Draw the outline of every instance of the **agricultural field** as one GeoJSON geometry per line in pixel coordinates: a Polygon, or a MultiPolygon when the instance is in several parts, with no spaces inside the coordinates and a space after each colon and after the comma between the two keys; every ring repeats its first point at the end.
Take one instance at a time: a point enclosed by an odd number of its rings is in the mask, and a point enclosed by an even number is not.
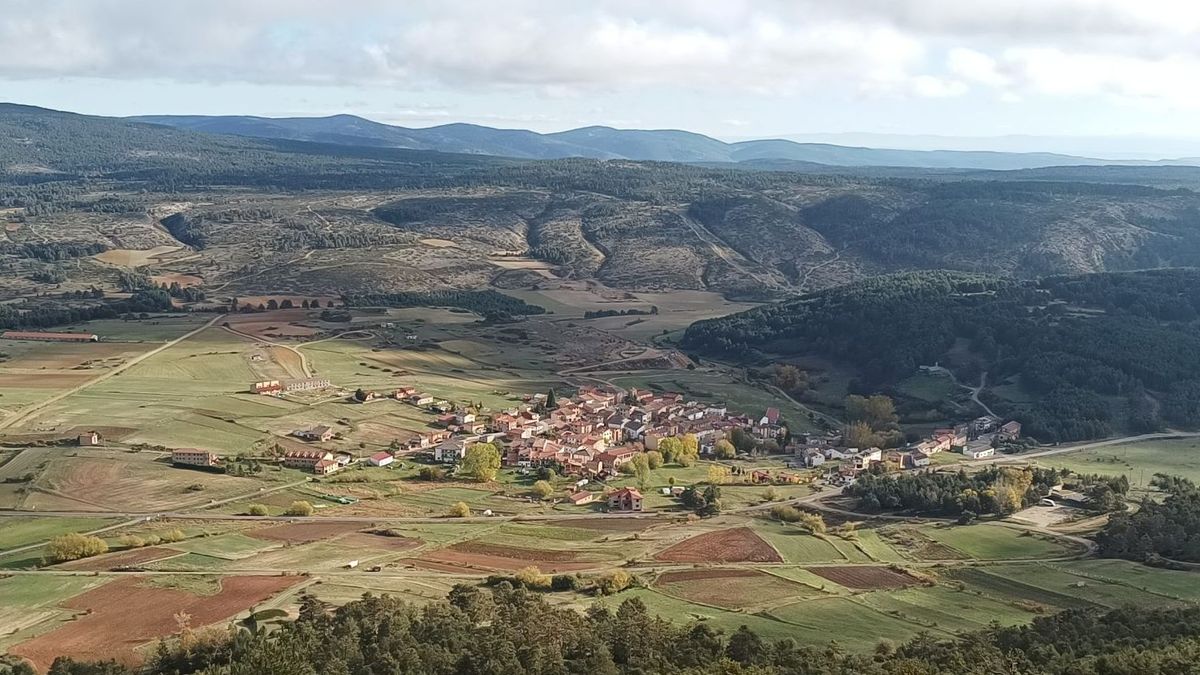
{"type": "Polygon", "coordinates": [[[1150,482],[1157,473],[1180,476],[1200,483],[1200,439],[1189,438],[1141,441],[1134,443],[1118,444],[1066,453],[1038,460],[1041,465],[1066,469],[1081,474],[1123,475],[1127,477],[1134,488],[1144,491],[1150,487],[1150,482]]]}

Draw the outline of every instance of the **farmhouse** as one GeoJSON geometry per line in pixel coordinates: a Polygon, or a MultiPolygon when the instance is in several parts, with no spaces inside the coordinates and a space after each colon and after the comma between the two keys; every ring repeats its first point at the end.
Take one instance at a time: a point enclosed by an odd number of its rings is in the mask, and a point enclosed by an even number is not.
{"type": "Polygon", "coordinates": [[[283,465],[286,467],[306,470],[315,471],[318,464],[326,461],[331,462],[336,465],[333,457],[333,453],[327,451],[317,450],[294,450],[283,453],[283,465]]]}
{"type": "Polygon", "coordinates": [[[332,386],[330,380],[326,378],[301,378],[297,379],[286,380],[282,382],[283,390],[289,392],[299,391],[318,390],[328,388],[332,386]]]}
{"type": "Polygon", "coordinates": [[[101,435],[95,431],[91,431],[81,434],[77,438],[77,445],[82,447],[97,446],[102,443],[101,435]]]}
{"type": "Polygon", "coordinates": [[[35,332],[13,331],[5,331],[0,338],[11,340],[39,341],[60,342],[99,342],[99,336],[95,334],[56,332],[35,332]]]}
{"type": "Polygon", "coordinates": [[[393,456],[387,452],[380,452],[372,455],[368,458],[368,463],[374,466],[380,467],[392,464],[394,460],[393,456]]]}
{"type": "Polygon", "coordinates": [[[643,496],[639,491],[633,488],[626,487],[618,490],[608,495],[607,500],[608,509],[611,511],[643,511],[643,496]]]}
{"type": "Polygon", "coordinates": [[[326,425],[318,425],[309,429],[297,430],[293,432],[293,435],[304,440],[318,442],[329,442],[334,436],[334,432],[332,428],[326,425]]]}
{"type": "Polygon", "coordinates": [[[317,475],[328,475],[340,469],[343,465],[336,460],[330,459],[325,459],[314,464],[312,468],[312,472],[317,475]]]}
{"type": "Polygon", "coordinates": [[[219,456],[214,453],[208,451],[191,448],[181,448],[172,451],[171,458],[172,463],[176,465],[204,467],[209,467],[216,466],[219,462],[219,456]]]}
{"type": "Polygon", "coordinates": [[[577,506],[587,504],[594,501],[594,494],[588,491],[585,490],[579,491],[573,493],[568,496],[568,501],[577,506]]]}
{"type": "Polygon", "coordinates": [[[995,454],[995,449],[989,446],[982,447],[964,447],[962,454],[969,459],[980,459],[992,456],[995,454]]]}
{"type": "Polygon", "coordinates": [[[282,392],[284,388],[281,382],[277,380],[270,380],[252,383],[251,389],[254,393],[266,395],[282,392]]]}
{"type": "Polygon", "coordinates": [[[1009,441],[1018,439],[1020,437],[1022,428],[1020,422],[1014,421],[1009,421],[1000,427],[996,433],[996,437],[1003,441],[1009,441]]]}

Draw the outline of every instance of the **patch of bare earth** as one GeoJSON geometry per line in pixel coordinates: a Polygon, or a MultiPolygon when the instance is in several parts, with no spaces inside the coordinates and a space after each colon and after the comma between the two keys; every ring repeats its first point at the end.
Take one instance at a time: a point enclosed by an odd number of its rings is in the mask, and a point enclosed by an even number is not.
{"type": "Polygon", "coordinates": [[[811,567],[806,570],[821,577],[847,588],[863,590],[890,589],[902,588],[920,583],[917,579],[907,574],[883,566],[836,566],[832,567],[811,567]]]}
{"type": "Polygon", "coordinates": [[[745,527],[739,527],[702,534],[680,542],[658,553],[655,557],[659,561],[689,563],[729,563],[743,562],[782,563],[782,557],[773,547],[750,529],[745,527]]]}

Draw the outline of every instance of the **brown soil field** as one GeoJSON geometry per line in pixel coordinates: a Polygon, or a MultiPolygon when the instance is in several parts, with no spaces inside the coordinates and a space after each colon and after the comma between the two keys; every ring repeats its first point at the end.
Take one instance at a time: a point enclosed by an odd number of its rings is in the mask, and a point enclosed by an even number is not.
{"type": "Polygon", "coordinates": [[[543,551],[475,542],[466,542],[443,549],[426,553],[419,560],[446,566],[457,573],[475,569],[513,571],[535,565],[543,572],[554,573],[593,569],[604,564],[596,562],[574,562],[576,553],[567,551],[543,551]]]}
{"type": "Polygon", "coordinates": [[[210,596],[198,596],[179,590],[144,585],[136,576],[112,582],[68,600],[63,606],[86,613],[75,620],[45,634],[12,647],[10,653],[30,660],[43,673],[57,656],[67,656],[79,660],[114,660],[134,666],[139,661],[135,648],[178,631],[175,615],[183,612],[191,617],[190,626],[199,627],[224,621],[285,589],[302,581],[300,576],[246,576],[222,578],[220,592],[210,596]]]}
{"type": "Polygon", "coordinates": [[[930,542],[917,549],[914,553],[917,558],[924,560],[964,560],[968,557],[957,550],[938,542],[930,542]]]}
{"type": "Polygon", "coordinates": [[[671,572],[661,575],[655,584],[656,589],[668,595],[703,604],[737,610],[768,602],[774,602],[781,599],[816,595],[815,590],[798,583],[755,570],[727,570],[702,570],[671,572]]]}
{"type": "Polygon", "coordinates": [[[658,578],[658,583],[672,583],[718,579],[757,577],[763,574],[753,569],[712,569],[710,570],[693,570],[665,572],[658,578]]]}
{"type": "Polygon", "coordinates": [[[105,571],[122,567],[135,566],[180,555],[180,551],[170,549],[154,547],[139,548],[60,564],[55,568],[60,569],[95,571],[105,571]]]}
{"type": "Polygon", "coordinates": [[[201,276],[179,273],[168,273],[166,274],[154,275],[149,278],[157,285],[177,283],[182,287],[186,287],[202,285],[205,282],[201,276]]]}
{"type": "Polygon", "coordinates": [[[354,523],[334,522],[323,523],[317,522],[296,522],[254,530],[246,532],[247,536],[264,540],[291,543],[307,543],[335,537],[344,534],[357,531],[363,526],[354,523]]]}
{"type": "Polygon", "coordinates": [[[420,539],[371,534],[372,533],[353,533],[342,537],[337,540],[338,544],[347,548],[370,548],[394,551],[403,551],[418,547],[423,543],[420,539]]]}
{"type": "Polygon", "coordinates": [[[459,552],[517,559],[526,561],[545,562],[567,562],[576,560],[578,554],[574,551],[552,550],[539,550],[471,541],[453,545],[450,549],[459,552]]]}
{"type": "Polygon", "coordinates": [[[97,374],[82,370],[70,373],[54,372],[16,373],[0,373],[0,388],[53,389],[70,389],[93,378],[97,374]]]}
{"type": "Polygon", "coordinates": [[[749,528],[739,527],[699,535],[680,542],[658,553],[655,558],[661,561],[689,563],[721,563],[744,562],[781,563],[783,559],[777,551],[749,528]]]}
{"type": "Polygon", "coordinates": [[[835,583],[848,588],[865,590],[888,589],[902,588],[919,583],[917,579],[906,574],[881,566],[839,566],[837,567],[817,567],[805,568],[810,572],[835,583]]]}

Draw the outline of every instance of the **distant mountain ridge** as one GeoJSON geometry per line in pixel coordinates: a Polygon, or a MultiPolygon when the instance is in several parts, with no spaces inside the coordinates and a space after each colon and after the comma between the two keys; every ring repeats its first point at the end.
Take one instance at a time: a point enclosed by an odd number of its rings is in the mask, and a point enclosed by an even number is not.
{"type": "Polygon", "coordinates": [[[1156,162],[1140,160],[1110,160],[1053,153],[1016,153],[985,151],[938,150],[902,150],[844,146],[821,143],[803,143],[782,139],[765,139],[728,143],[697,133],[679,130],[640,130],[593,126],[546,134],[526,130],[504,129],[461,123],[424,128],[412,128],[390,125],[346,114],[323,117],[274,118],[246,116],[136,116],[132,120],[201,132],[286,140],[500,156],[527,159],[554,159],[572,157],[704,163],[731,163],[773,161],[801,162],[831,166],[888,166],[939,169],[1015,170],[1063,166],[1130,165],[1134,166],[1194,164],[1198,161],[1185,159],[1156,162]]]}

